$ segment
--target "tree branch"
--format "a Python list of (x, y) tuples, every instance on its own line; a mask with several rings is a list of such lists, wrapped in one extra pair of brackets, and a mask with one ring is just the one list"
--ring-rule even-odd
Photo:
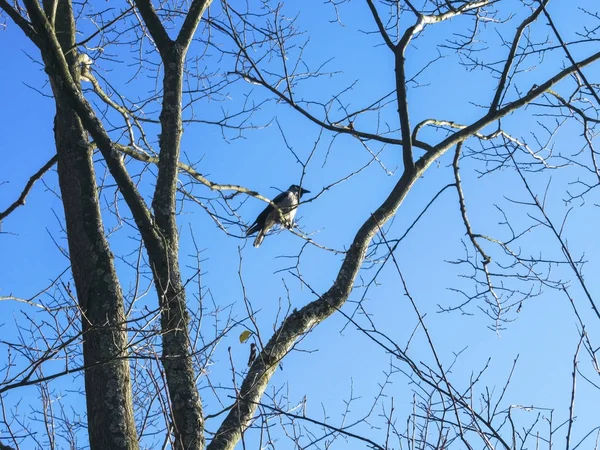
[(390, 38), (381, 19), (377, 10), (372, 0), (366, 0), (381, 35), (389, 49), (395, 52), (396, 47)]
[(249, 424), (259, 401), (280, 360), (290, 351), (297, 339), (338, 310), (347, 300), (352, 290), (357, 274), (364, 260), (369, 243), (380, 228), (394, 215), (413, 185), (434, 160), (430, 160), (428, 164), (419, 166), (412, 172), (405, 171), (388, 197), (360, 228), (344, 259), (335, 281), (330, 289), (319, 298), (289, 316), (274, 334), (251, 367), (239, 391), (237, 402), (221, 425), (214, 438), (207, 448), (209, 450), (232, 450)]
[(406, 30), (394, 52), (395, 58), (395, 77), (398, 111), (401, 128), (404, 167), (405, 171), (412, 171), (414, 167), (412, 144), (408, 106), (405, 69), (405, 60), (404, 53), (413, 36), (417, 34), (424, 26), (423, 15), (419, 16), (416, 24)]
[(479, 0), (481, 1), (467, 2), (463, 4), (457, 8), (453, 8), (446, 12), (441, 14), (435, 15), (424, 15), (423, 18), (425, 24), (431, 24), (440, 22), (448, 20), (472, 10), (476, 9), (481, 8), (495, 2), (496, 0)]
[(544, 9), (545, 4), (550, 0), (544, 0), (536, 10), (520, 24), (515, 33), (514, 39), (502, 73), (493, 99), (489, 111), (494, 112), (498, 109), (503, 93), (506, 87), (506, 84), (513, 61), (519, 45), (520, 39), (526, 27), (536, 20), (539, 15)]
[(155, 10), (150, 0), (134, 0), (137, 7), (147, 27), (150, 34), (154, 40), (161, 56), (166, 57), (170, 50), (173, 43), (157, 15)]
[[(403, 141), (399, 139), (390, 138), (371, 133), (360, 131), (353, 128), (336, 125), (323, 121), (310, 113), (278, 90), (262, 80), (240, 72), (232, 72), (249, 82), (261, 85), (279, 98), (312, 122), (330, 131), (342, 134), (349, 134), (364, 139), (372, 140), (393, 145), (403, 145)], [(412, 140), (414, 145), (426, 151), (432, 151), (433, 147), (425, 142)]]
[[(548, 0), (544, 1), (539, 1), (544, 14), (547, 19), (549, 24), (568, 58), (572, 65), (576, 65), (576, 63), (568, 48), (566, 44), (560, 35), (551, 17), (546, 8)], [(577, 68), (577, 72), (582, 79), (587, 88), (589, 89), (591, 94), (596, 100), (600, 107), (600, 98), (583, 72), (583, 71)]]
[(56, 14), (57, 14), (58, 0), (43, 0), (42, 2), (45, 13), (49, 21), (52, 26), (55, 26)]
[(0, 8), (4, 10), (7, 14), (15, 23), (36, 46), (40, 47), (40, 43), (39, 38), (31, 23), (19, 14), (17, 10), (10, 5), (6, 0), (0, 0)]
[(532, 101), (545, 92), (557, 83), (575, 72), (580, 68), (584, 67), (600, 59), (600, 52), (597, 52), (585, 59), (559, 72), (540, 85), (531, 89), (527, 94), (520, 98), (495, 111), (490, 111), (484, 116), (472, 124), (453, 134), (441, 142), (434, 146), (432, 151), (422, 156), (417, 163), (417, 165), (422, 164), (428, 165), (451, 147), (461, 141), (474, 134), (483, 128), (513, 112)]
[(40, 179), (57, 161), (57, 155), (54, 155), (51, 159), (42, 166), (36, 173), (31, 176), (25, 186), (17, 200), (10, 205), (6, 210), (0, 212), (0, 222), (6, 218), (9, 215), (17, 208), (25, 205), (25, 200), (36, 181)]
[(396, 212), (414, 184), (430, 165), (451, 147), (466, 139), (484, 127), (528, 103), (577, 69), (600, 59), (599, 52), (568, 68), (563, 70), (520, 99), (505, 106), (494, 113), (489, 113), (471, 125), (455, 133), (434, 147), (434, 151), (426, 154), (417, 161), (414, 172), (405, 171), (388, 197), (360, 228), (347, 252), (337, 277), (330, 289), (319, 298), (287, 317), (253, 363), (239, 391), (237, 402), (219, 428), (213, 440), (208, 446), (208, 450), (232, 450), (250, 423), (259, 401), (280, 360), (291, 350), (296, 340), (331, 315), (345, 303), (351, 293), (356, 277), (365, 257), (368, 246), (374, 236)]
[(47, 69), (56, 82), (64, 90), (85, 127), (91, 135), (107, 163), (107, 165), (132, 213), (137, 225), (144, 239), (154, 244), (153, 246), (160, 245), (160, 238), (154, 229), (153, 221), (150, 212), (129, 175), (111, 139), (89, 103), (85, 98), (72, 77), (67, 62), (55, 35), (53, 30), (36, 0), (24, 0), (34, 26), (40, 37), (40, 42)]
[[(182, 162), (178, 162), (177, 165), (180, 170), (182, 170), (197, 181), (214, 191), (233, 191), (249, 195), (253, 197), (275, 206), (277, 206), (268, 199), (255, 191), (249, 189), (242, 186), (230, 184), (221, 184), (211, 181), (205, 177), (188, 164)], [(119, 151), (139, 161), (157, 164), (161, 158), (137, 151), (129, 147), (118, 144), (115, 144)]]
[(177, 43), (184, 49), (188, 48), (199, 23), (206, 10), (212, 2), (212, 0), (194, 0), (185, 18), (184, 22), (176, 40)]

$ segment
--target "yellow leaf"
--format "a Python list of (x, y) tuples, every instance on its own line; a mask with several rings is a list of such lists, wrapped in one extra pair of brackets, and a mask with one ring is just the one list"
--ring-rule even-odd
[(252, 334), (252, 332), (248, 330), (245, 330), (245, 331), (241, 333), (239, 339), (241, 344), (247, 341), (248, 339)]

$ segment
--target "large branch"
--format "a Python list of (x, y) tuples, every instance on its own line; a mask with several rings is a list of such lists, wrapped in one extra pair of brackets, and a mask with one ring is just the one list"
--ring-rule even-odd
[(39, 38), (37, 34), (31, 25), (24, 17), (20, 15), (18, 11), (5, 0), (0, 0), (0, 8), (6, 12), (6, 13), (25, 34), (36, 46), (40, 47), (40, 42)]
[(157, 191), (161, 194), (154, 197), (155, 212), (159, 213), (154, 219), (130, 177), (115, 145), (71, 76), (67, 62), (53, 30), (36, 0), (24, 0), (35, 28), (41, 36), (44, 62), (52, 81), (69, 100), (74, 110), (95, 141), (110, 171), (131, 211), (148, 253), (161, 306), (161, 324), (163, 331), (163, 360), (169, 393), (175, 434), (175, 449), (200, 450), (204, 447), (204, 430), (201, 405), (196, 387), (187, 330), (188, 318), (185, 302), (185, 292), (180, 274), (178, 260), (178, 239), (174, 216), (175, 189), (181, 125), (181, 90), (182, 68), (184, 55), (175, 56), (171, 49), (162, 54), (166, 70), (164, 84), (164, 102), (161, 117), (162, 132)]
[(166, 31), (157, 14), (150, 0), (135, 0), (135, 3), (150, 34), (154, 40), (159, 51), (163, 58), (170, 50), (173, 42)]
[(135, 0), (144, 20), (156, 40), (164, 66), (163, 93), (160, 117), (159, 158), (157, 164), (158, 170), (152, 204), (156, 226), (164, 244), (161, 252), (151, 256), (155, 284), (161, 306), (162, 351), (163, 363), (171, 405), (171, 412), (175, 436), (175, 449), (200, 450), (204, 448), (204, 421), (201, 401), (196, 385), (196, 375), (191, 357), (192, 349), (188, 332), (189, 322), (184, 285), (182, 281), (179, 263), (179, 233), (176, 214), (178, 168), (183, 128), (182, 119), (182, 101), (184, 66), (187, 50), (203, 14), (211, 0), (194, 0), (186, 17), (176, 41), (170, 41), (149, 0)]
[(204, 13), (213, 1), (211, 0), (194, 0), (186, 16), (183, 24), (176, 41), (183, 49), (187, 49), (191, 42), (193, 36)]
[(336, 279), (331, 288), (318, 299), (310, 303), (298, 311), (291, 314), (274, 334), (251, 367), (240, 389), (237, 401), (215, 435), (215, 439), (208, 445), (208, 450), (232, 450), (241, 437), (242, 431), (248, 427), (262, 395), (279, 362), (290, 350), (298, 338), (342, 307), (351, 293), (355, 279), (365, 257), (368, 245), (375, 234), (394, 215), (415, 182), (425, 171), (428, 166), (422, 165), (411, 172), (405, 171), (388, 197), (363, 225), (358, 232), (345, 257)]
[(79, 75), (76, 70), (78, 61), (76, 52), (68, 52), (74, 47), (76, 30), (71, 0), (61, 0), (55, 7), (46, 1), (47, 10), (54, 16), (54, 27), (37, 0), (27, 0), (25, 4), (39, 39), (41, 52), (50, 81), (56, 105), (54, 132), (58, 157), (58, 179), (63, 207), (72, 273), (81, 312), (81, 327), (84, 338), (82, 344), (88, 426), (90, 449), (135, 450), (139, 448), (133, 410), (129, 360), (127, 356), (128, 339), (122, 289), (115, 269), (113, 256), (106, 238), (99, 204), (92, 149), (88, 141), (88, 133), (71, 104), (68, 91), (64, 86), (69, 84), (79, 93)]
[(435, 146), (435, 150), (424, 155), (417, 161), (413, 172), (405, 171), (388, 197), (360, 228), (347, 252), (337, 277), (331, 288), (319, 298), (289, 316), (275, 333), (255, 360), (241, 386), (236, 403), (232, 408), (209, 445), (207, 450), (232, 450), (252, 420), (256, 408), (280, 360), (288, 353), (299, 338), (343, 306), (351, 292), (358, 272), (363, 263), (368, 246), (372, 238), (396, 212), (413, 185), (432, 163), (453, 146), (465, 140), (484, 127), (498, 120), (530, 102), (560, 81), (580, 68), (600, 59), (599, 52), (560, 72), (536, 88), (530, 90), (528, 94), (493, 113), (489, 113), (471, 125), (453, 134)]

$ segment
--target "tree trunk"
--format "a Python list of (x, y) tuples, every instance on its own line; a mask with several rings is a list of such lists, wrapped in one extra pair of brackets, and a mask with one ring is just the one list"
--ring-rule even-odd
[(186, 297), (179, 266), (179, 242), (176, 221), (176, 188), (182, 128), (181, 109), (184, 49), (179, 49), (178, 44), (173, 42), (169, 56), (165, 60), (165, 75), (163, 85), (163, 104), (160, 119), (161, 123), (160, 154), (156, 187), (153, 203), (156, 224), (160, 231), (163, 241), (162, 251), (152, 253), (152, 248), (148, 246), (149, 255), (153, 266), (156, 287), (161, 304), (161, 323), (163, 334), (163, 362), (172, 409), (177, 450), (200, 450), (204, 448), (204, 432), (202, 407), (196, 385), (195, 373), (191, 356), (192, 349), (188, 334), (189, 318), (186, 302)]
[[(127, 359), (127, 337), (122, 292), (105, 235), (101, 216), (91, 149), (84, 129), (78, 116), (71, 108), (63, 92), (52, 82), (56, 102), (55, 137), (58, 156), (58, 175), (65, 215), (70, 260), (78, 299), (82, 314), (82, 330), (84, 334), (83, 353), (84, 357), (89, 439), (91, 450), (132, 450), (139, 449), (133, 414), (129, 363)], [(73, 47), (75, 37), (72, 10), (69, 0), (59, 0), (56, 22), (57, 35), (64, 51)], [(75, 71), (76, 52), (72, 51), (67, 56), (70, 67)]]

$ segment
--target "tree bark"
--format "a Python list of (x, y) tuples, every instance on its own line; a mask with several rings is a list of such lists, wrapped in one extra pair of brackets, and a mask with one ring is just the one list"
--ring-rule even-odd
[[(130, 450), (139, 449), (133, 413), (129, 363), (127, 357), (127, 336), (122, 292), (104, 230), (101, 216), (91, 149), (86, 132), (64, 93), (51, 78), (56, 104), (54, 128), (58, 159), (58, 176), (64, 209), (71, 266), (78, 299), (82, 314), (82, 330), (84, 334), (83, 353), (85, 367), (85, 381), (90, 449), (95, 450), (117, 449)], [(69, 0), (60, 0), (57, 8), (56, 27), (60, 44), (65, 52), (73, 47), (75, 36), (73, 13)], [(66, 58), (77, 81), (76, 51), (71, 51)]]
[(175, 449), (180, 450), (200, 450), (204, 448), (204, 424), (202, 406), (198, 392), (191, 354), (192, 350), (188, 332), (189, 318), (187, 307), (185, 289), (182, 282), (179, 264), (179, 243), (176, 219), (176, 189), (182, 129), (182, 89), (184, 52), (177, 43), (172, 43), (170, 52), (163, 54), (165, 66), (165, 75), (163, 83), (163, 103), (160, 117), (161, 129), (157, 182), (152, 204), (156, 225), (159, 229), (163, 240), (162, 252), (149, 252), (154, 274), (155, 284), (161, 307), (161, 326), (163, 334), (162, 356), (171, 404), (175, 436)]

